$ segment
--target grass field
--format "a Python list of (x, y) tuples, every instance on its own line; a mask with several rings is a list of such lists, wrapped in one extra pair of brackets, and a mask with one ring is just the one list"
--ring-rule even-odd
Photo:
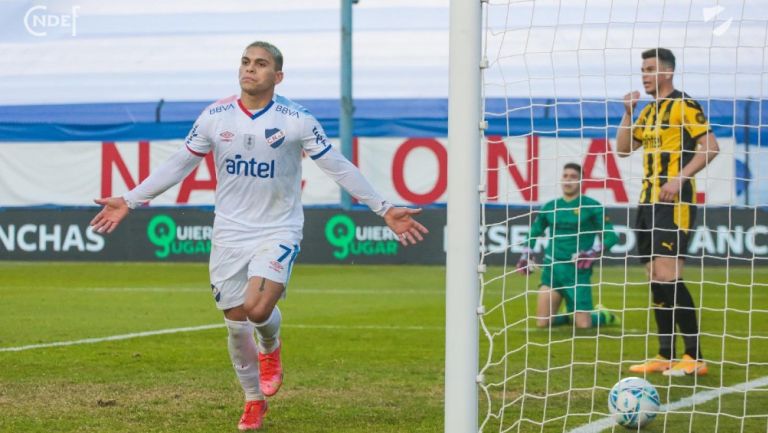
[[(586, 330), (575, 330), (570, 327), (532, 329), (532, 320), (521, 320), (521, 312), (535, 313), (535, 289), (538, 284), (538, 274), (526, 280), (503, 274), (502, 269), (488, 271), (485, 297), (485, 317), (490, 337), (481, 339), (481, 366), (488, 359), (488, 366), (484, 373), (492, 404), (481, 404), (481, 413), (491, 413), (485, 431), (536, 431), (555, 432), (568, 431), (606, 415), (608, 390), (621, 378), (631, 376), (627, 369), (630, 365), (654, 356), (658, 347), (655, 336), (648, 336), (657, 329), (653, 317), (649, 312), (649, 292), (643, 269), (639, 267), (626, 269), (605, 267), (595, 275), (604, 283), (593, 295), (595, 302), (614, 310), (622, 320), (622, 325)], [(709, 400), (685, 405), (661, 415), (643, 431), (656, 432), (768, 432), (768, 269), (726, 268), (687, 270), (688, 286), (700, 311), (701, 347), (710, 367), (708, 376), (672, 378), (654, 374), (645, 378), (656, 386), (663, 403), (674, 403), (688, 397), (714, 394)], [(754, 381), (761, 385), (746, 392), (717, 395), (721, 387)], [(678, 336), (678, 355), (683, 355), (682, 341)]]
[[(0, 262), (0, 432), (234, 432), (243, 400), (226, 352), (226, 332), (208, 291), (207, 268), (205, 264), (113, 264)], [(298, 266), (295, 270), (287, 299), (281, 302), (286, 378), (284, 388), (271, 401), (264, 432), (443, 432), (444, 269), (439, 267)], [(639, 284), (622, 291), (620, 281), (642, 281), (641, 272), (604, 268), (600, 302), (612, 308), (627, 308), (622, 326), (578, 333), (569, 328), (526, 330), (521, 315), (533, 309), (533, 294), (523, 294), (527, 281), (518, 276), (503, 278), (500, 269), (490, 269), (485, 316), (494, 341), (485, 383), (499, 382), (507, 386), (489, 386), (494, 414), (504, 414), (504, 420), (491, 419), (485, 431), (566, 431), (602, 417), (606, 411), (607, 389), (617, 381), (626, 362), (646, 356), (647, 292)], [(714, 388), (768, 376), (768, 319), (767, 270), (755, 270), (754, 281), (744, 281), (751, 273), (731, 271), (729, 281), (745, 285), (717, 285), (726, 279), (724, 269), (707, 269), (702, 324), (705, 355), (713, 361), (709, 376), (700, 379), (651, 377), (666, 404)], [(683, 407), (651, 424), (647, 431), (690, 432), (768, 431), (768, 388), (729, 394), (692, 407)], [(128, 334), (136, 338), (12, 351), (8, 348)], [(143, 332), (202, 326), (212, 327), (158, 335), (134, 335)], [(488, 339), (481, 337), (481, 367), (489, 354)], [(503, 292), (507, 302), (493, 309)], [(481, 420), (488, 406), (481, 401)], [(520, 348), (505, 358), (502, 353)], [(535, 275), (527, 284), (534, 289)]]

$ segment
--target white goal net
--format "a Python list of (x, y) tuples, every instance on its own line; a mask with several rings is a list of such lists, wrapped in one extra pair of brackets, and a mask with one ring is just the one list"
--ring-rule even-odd
[[(481, 156), (481, 222), (479, 428), (481, 432), (572, 432), (625, 431), (610, 418), (607, 393), (620, 380), (630, 376), (646, 378), (658, 390), (662, 405), (647, 431), (666, 432), (768, 432), (768, 142), (768, 105), (764, 91), (768, 85), (768, 3), (763, 0), (490, 0), (483, 2), (483, 120), (487, 122)], [(637, 208), (646, 176), (643, 147), (624, 158), (617, 156), (617, 135), (624, 111), (623, 95), (638, 90), (641, 98), (633, 113), (633, 122), (652, 99), (643, 89), (642, 52), (661, 47), (671, 50), (675, 57), (674, 87), (699, 103), (719, 146), (719, 155), (695, 176), (696, 217), (691, 226), (681, 279), (691, 293), (707, 375), (667, 376), (657, 372), (633, 373), (629, 368), (653, 358), (659, 351), (659, 337), (649, 280), (638, 253)], [(564, 300), (547, 325), (537, 310), (542, 279), (565, 290), (578, 276), (558, 282), (557, 257), (544, 257), (554, 234), (551, 224), (532, 245), (531, 259), (556, 265), (542, 267), (528, 277), (515, 271), (535, 222), (548, 202), (562, 225), (569, 224), (561, 209), (577, 216), (576, 232), (581, 229), (580, 215), (603, 208), (593, 204), (562, 208), (564, 165), (571, 162), (581, 165), (580, 193), (601, 204), (619, 239), (592, 267), (590, 304), (576, 291), (575, 313), (566, 308), (567, 292), (555, 291)], [(681, 360), (685, 349), (681, 329), (676, 325), (674, 362)], [(592, 326), (583, 330), (573, 325), (587, 315)], [(592, 228), (601, 240), (606, 241), (605, 231)], [(594, 245), (577, 245), (578, 251), (588, 251)]]

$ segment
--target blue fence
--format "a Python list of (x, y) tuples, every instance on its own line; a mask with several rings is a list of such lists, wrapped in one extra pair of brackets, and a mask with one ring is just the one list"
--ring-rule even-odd
[[(147, 140), (184, 138), (196, 118), (211, 101), (171, 102), (161, 100), (156, 102), (5, 106), (0, 106), (0, 141), (135, 140)], [(490, 99), (486, 101), (486, 116), (489, 122), (488, 135), (522, 135), (531, 133), (569, 137), (613, 137), (624, 109), (619, 100), (535, 99)], [(354, 135), (368, 137), (447, 137), (448, 100), (444, 99), (363, 99), (356, 102)], [(768, 142), (768, 100), (745, 99), (731, 100), (718, 100), (701, 101), (716, 134), (721, 137), (735, 137), (737, 142), (760, 146)], [(313, 113), (323, 125), (329, 137), (337, 137), (339, 125), (339, 100), (298, 100)]]

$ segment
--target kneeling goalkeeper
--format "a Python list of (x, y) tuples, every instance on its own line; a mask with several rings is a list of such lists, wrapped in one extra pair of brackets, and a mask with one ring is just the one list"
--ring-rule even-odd
[[(591, 280), (593, 263), (601, 257), (603, 250), (607, 250), (617, 243), (618, 237), (611, 223), (605, 216), (603, 207), (598, 201), (580, 194), (581, 166), (575, 163), (569, 163), (564, 166), (561, 181), (562, 197), (548, 202), (541, 208), (530, 230), (528, 244), (517, 264), (517, 272), (528, 275), (536, 265), (531, 255), (537, 238), (543, 236), (549, 226), (549, 240), (541, 267), (542, 273), (537, 302), (537, 327), (567, 325), (572, 315), (576, 327), (584, 329), (599, 325), (619, 324), (620, 320), (612, 313), (593, 306)], [(557, 315), (558, 309), (564, 299), (568, 315)], [(602, 239), (602, 245), (594, 243), (598, 233)]]

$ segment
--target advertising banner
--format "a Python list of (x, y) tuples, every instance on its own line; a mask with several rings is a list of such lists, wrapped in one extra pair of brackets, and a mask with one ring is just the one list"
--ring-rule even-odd
[[(78, 142), (0, 143), (0, 206), (36, 206), (40, 205), (89, 206), (94, 198), (120, 195), (138, 184), (183, 144), (183, 139), (133, 142)], [(538, 205), (560, 195), (559, 182), (562, 166), (570, 161), (583, 165), (582, 191), (607, 205), (623, 206), (637, 202), (643, 178), (641, 150), (626, 158), (618, 158), (610, 140), (595, 138), (561, 138), (532, 136), (517, 138), (505, 138), (490, 136), (485, 143), (483, 181), (487, 188), (487, 201), (492, 204)], [(381, 137), (355, 139), (353, 160), (380, 193), (395, 203), (419, 205), (441, 204), (447, 200), (447, 140), (436, 138), (402, 138)], [(735, 151), (732, 139), (724, 138), (720, 141), (721, 154), (696, 176), (699, 203), (726, 205), (736, 203), (739, 188), (736, 182), (745, 175), (735, 176)], [(216, 182), (215, 166), (212, 154), (208, 154), (195, 170), (181, 182), (154, 200), (151, 205), (213, 205)], [(305, 205), (339, 205), (341, 189), (309, 158), (303, 158), (302, 199)]]
[(0, 211), (0, 260), (72, 260), (95, 261), (207, 261), (210, 253), (213, 216), (212, 210), (201, 208), (140, 209), (133, 211), (113, 233), (108, 235), (93, 232), (88, 225), (99, 209), (94, 207), (74, 209), (9, 209)]
[[(105, 235), (93, 232), (87, 225), (98, 210), (92, 207), (69, 209), (7, 209), (0, 212), (0, 260), (62, 260), (103, 261), (206, 262), (210, 254), (213, 216), (212, 209), (196, 207), (145, 208), (134, 210), (114, 233)], [(298, 263), (339, 264), (392, 264), (443, 265), (445, 261), (445, 246), (450, 243), (451, 234), (445, 230), (446, 218), (445, 209), (427, 209), (418, 218), (431, 231), (423, 243), (403, 248), (385, 225), (381, 218), (368, 211), (343, 211), (335, 209), (306, 209), (304, 234)], [(699, 209), (695, 230), (691, 234), (688, 254), (696, 260), (702, 257), (703, 263), (717, 265), (749, 265), (760, 266), (768, 264), (768, 214), (761, 210), (714, 208), (705, 210)], [(525, 209), (486, 209), (486, 225), (484, 229), (484, 262), (490, 265), (503, 265), (506, 256), (507, 266), (513, 266), (523, 247), (534, 214)], [(637, 264), (635, 234), (630, 228), (636, 216), (633, 208), (611, 208), (606, 211), (620, 236), (620, 242), (606, 255), (617, 259), (606, 259), (605, 264), (614, 265)], [(536, 251), (540, 252), (546, 241), (536, 244)]]

